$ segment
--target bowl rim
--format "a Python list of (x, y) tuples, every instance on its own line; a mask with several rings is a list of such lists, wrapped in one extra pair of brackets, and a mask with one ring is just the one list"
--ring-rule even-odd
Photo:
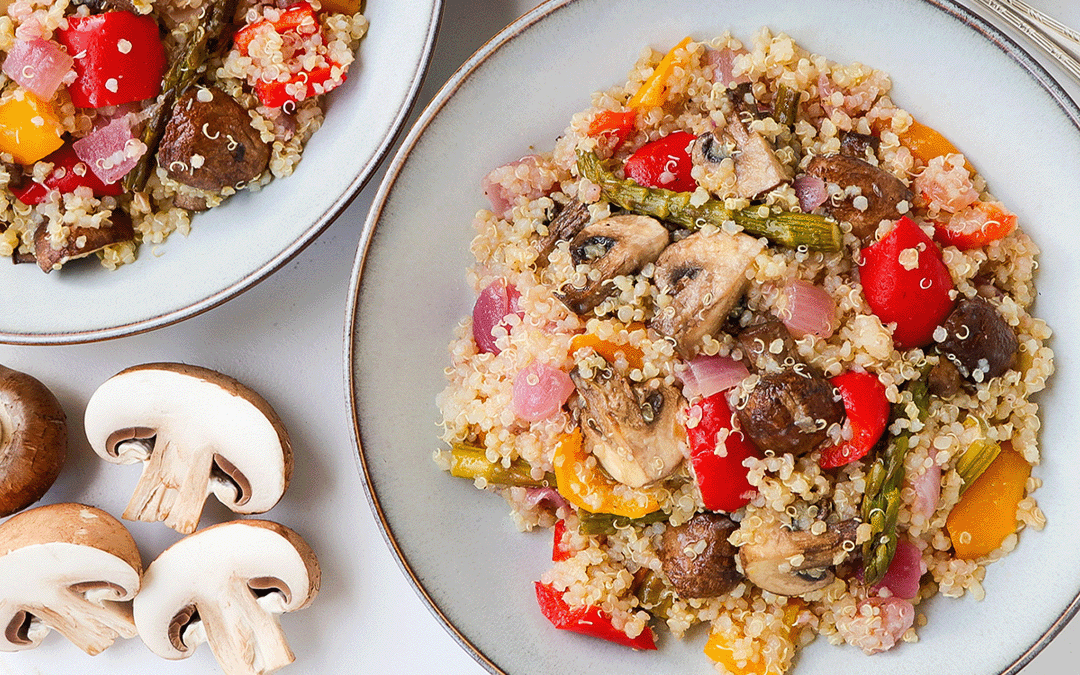
[[(451, 621), (429, 592), (406, 558), (380, 501), (369, 468), (364, 446), (359, 410), (355, 362), (358, 309), (366, 261), (376, 228), (395, 184), (421, 138), (442, 110), (471, 77), (493, 55), (533, 26), (565, 7), (575, 4), (582, 0), (546, 0), (514, 21), (477, 49), (442, 86), (420, 114), (390, 162), (362, 228), (349, 287), (344, 328), (344, 380), (351, 421), (350, 428), (355, 460), (365, 495), (381, 534), (398, 566), (422, 602), (455, 642), (491, 675), (510, 675), (509, 671), (496, 664), (460, 630)], [(956, 0), (916, 0), (946, 14), (980, 35), (1003, 52), (1018, 65), (1046, 91), (1076, 129), (1080, 133), (1080, 106), (1056, 79), (1029, 51), (1001, 29)], [(1016, 675), (1048, 645), (1080, 610), (1080, 594), (1077, 594), (1037, 641), (1019, 654), (1000, 675)]]
[(263, 281), (294, 258), (321, 235), (350, 205), (371, 179), (389, 154), (404, 130), (430, 66), (442, 20), (444, 0), (431, 0), (431, 12), (423, 48), (415, 70), (412, 74), (407, 93), (400, 103), (387, 133), (381, 141), (375, 153), (364, 163), (348, 186), (327, 207), (291, 244), (241, 278), (201, 300), (180, 308), (168, 310), (145, 318), (109, 327), (57, 332), (14, 332), (0, 329), (0, 343), (20, 345), (59, 345), (97, 342), (145, 333), (177, 323), (206, 312), (232, 299)]

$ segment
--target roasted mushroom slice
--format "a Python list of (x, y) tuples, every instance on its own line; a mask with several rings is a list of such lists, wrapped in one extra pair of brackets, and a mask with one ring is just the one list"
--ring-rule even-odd
[(762, 320), (745, 328), (735, 339), (742, 353), (743, 361), (752, 372), (771, 373), (792, 367), (800, 361), (794, 341), (786, 326), (780, 320), (768, 315)]
[(580, 315), (589, 313), (615, 290), (611, 280), (618, 276), (636, 273), (645, 265), (656, 260), (669, 242), (669, 234), (666, 228), (653, 218), (635, 215), (620, 215), (607, 218), (585, 227), (576, 235), (569, 246), (574, 265), (586, 264), (592, 269), (583, 286), (578, 287), (569, 282), (556, 294), (570, 310)]
[(727, 514), (704, 512), (696, 515), (690, 520), (678, 526), (668, 527), (664, 533), (659, 555), (664, 573), (679, 595), (685, 598), (703, 598), (716, 597), (729, 593), (743, 578), (737, 570), (735, 560), (738, 549), (727, 540), (739, 527)]
[(798, 596), (823, 588), (831, 583), (835, 577), (832, 567), (842, 562), (854, 547), (858, 520), (848, 520), (827, 526), (821, 534), (814, 534), (812, 530), (794, 530), (778, 522), (755, 537), (755, 541), (742, 545), (739, 549), (740, 563), (745, 577), (759, 588), (779, 595)]
[(882, 220), (896, 220), (903, 215), (898, 207), (901, 202), (911, 203), (915, 196), (901, 181), (891, 174), (861, 159), (843, 154), (814, 156), (807, 167), (806, 173), (817, 177), (846, 191), (852, 187), (858, 188), (859, 195), (830, 199), (822, 207), (831, 217), (850, 223), (854, 234), (866, 243), (871, 239)]
[(575, 238), (584, 227), (588, 224), (591, 217), (588, 206), (577, 200), (560, 209), (553, 217), (548, 225), (548, 234), (539, 241), (537, 264), (541, 266), (547, 265), (549, 256), (559, 242), (564, 240), (569, 241)]
[(598, 369), (591, 378), (585, 378), (576, 367), (570, 372), (578, 394), (577, 403), (585, 449), (595, 455), (602, 466), (617, 482), (636, 488), (660, 480), (672, 474), (684, 460), (685, 431), (678, 418), (679, 411), (685, 406), (685, 401), (677, 389), (656, 380), (651, 387), (646, 385), (633, 387), (627, 379), (610, 368)]
[(1015, 333), (994, 305), (984, 298), (977, 296), (971, 299), (961, 299), (939, 329), (944, 334), (939, 341), (939, 348), (956, 367), (961, 375), (974, 382), (982, 382), (1003, 374), (1014, 366), (1019, 345)]
[(788, 170), (778, 159), (771, 143), (757, 132), (749, 130), (738, 116), (733, 116), (726, 128), (726, 133), (730, 135), (734, 142), (737, 150), (733, 156), (736, 179), (736, 195), (743, 198), (754, 199), (791, 180)]
[(55, 269), (59, 269), (68, 261), (90, 255), (110, 245), (134, 239), (134, 231), (130, 218), (122, 211), (114, 211), (109, 220), (104, 222), (98, 228), (79, 226), (71, 226), (66, 243), (58, 248), (54, 247), (44, 225), (38, 227), (34, 235), (34, 256), (40, 268), (47, 273)]
[(816, 369), (806, 364), (798, 364), (780, 372), (763, 375), (755, 386), (736, 407), (736, 413), (742, 430), (759, 449), (779, 454), (786, 453), (801, 455), (811, 451), (826, 439), (828, 426), (843, 420), (845, 414), (843, 405), (833, 386)]
[(849, 131), (841, 131), (839, 135), (841, 144), (840, 149), (841, 154), (866, 160), (869, 156), (875, 156), (880, 146), (880, 138), (872, 135)]
[(671, 300), (665, 305), (662, 301), (650, 325), (656, 331), (675, 340), (677, 349), (683, 356), (692, 357), (702, 343), (702, 338), (718, 330), (730, 310), (741, 296), (747, 284), (746, 271), (753, 259), (763, 248), (762, 241), (744, 234), (710, 233), (698, 232), (670, 246), (657, 259), (654, 280), (661, 293)]

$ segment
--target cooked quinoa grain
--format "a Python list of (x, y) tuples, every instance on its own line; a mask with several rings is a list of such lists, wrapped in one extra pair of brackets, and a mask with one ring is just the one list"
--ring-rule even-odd
[[(652, 649), (654, 630), (682, 637), (694, 624), (709, 624), (705, 653), (719, 673), (790, 672), (801, 648), (818, 636), (874, 654), (918, 639), (918, 630), (935, 618), (919, 606), (933, 595), (982, 597), (988, 566), (1021, 544), (1023, 530), (1046, 525), (1033, 493), (1042, 483), (1030, 470), (1039, 463), (1037, 395), (1054, 371), (1049, 326), (1031, 314), (1039, 249), (958, 149), (931, 155), (917, 141), (927, 130), (891, 100), (889, 75), (862, 64), (841, 65), (802, 50), (791, 37), (762, 29), (747, 45), (729, 34), (704, 42), (685, 41), (666, 54), (646, 48), (625, 83), (591, 96), (591, 107), (573, 116), (552, 149), (495, 168), (482, 183), (492, 208), (477, 212), (467, 279), (477, 294), (476, 308), (454, 331), (441, 406), (445, 448), (435, 451), (437, 465), (507, 499), (519, 529), (556, 528), (554, 563), (538, 582), (571, 608), (590, 608), (619, 643)], [(665, 575), (675, 557), (684, 594), (716, 584), (684, 583), (682, 576), (736, 568), (739, 581), (727, 592), (684, 598)], [(738, 553), (717, 558), (699, 514), (725, 511), (733, 524), (722, 543)], [(793, 241), (755, 223), (757, 217), (795, 230)], [(987, 491), (1015, 496), (980, 505)]]

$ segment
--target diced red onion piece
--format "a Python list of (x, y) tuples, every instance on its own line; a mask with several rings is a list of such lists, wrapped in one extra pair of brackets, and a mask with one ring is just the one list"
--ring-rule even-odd
[(740, 55), (748, 53), (744, 50), (735, 51), (729, 48), (725, 48), (720, 50), (708, 49), (704, 58), (706, 66), (712, 68), (712, 80), (723, 84), (727, 87), (750, 82), (750, 78), (745, 74), (738, 77), (734, 77), (735, 58)]
[(501, 350), (496, 345), (496, 339), (491, 331), (496, 327), (503, 324), (508, 315), (516, 313), (520, 315), (519, 304), (520, 292), (501, 278), (494, 281), (482, 290), (473, 308), (473, 337), (481, 352), (499, 354)]
[(828, 200), (828, 191), (826, 182), (820, 177), (804, 174), (795, 178), (792, 185), (798, 199), (802, 212), (811, 213)]
[(732, 388), (749, 376), (749, 372), (744, 364), (729, 357), (700, 355), (689, 361), (689, 366), (695, 386), (695, 393), (699, 393), (703, 397), (708, 397), (719, 392)]
[(787, 309), (781, 312), (781, 320), (796, 339), (811, 334), (827, 339), (831, 336), (837, 325), (837, 313), (835, 301), (824, 289), (802, 280), (793, 280), (783, 289), (787, 299)]
[(55, 42), (38, 38), (27, 40), (16, 40), (3, 63), (2, 71), (20, 85), (45, 101), (51, 100), (67, 75), (72, 70), (74, 59)]
[(142, 142), (135, 138), (127, 115), (121, 115), (72, 144), (76, 154), (102, 182), (109, 184), (121, 179), (134, 168), (140, 158), (146, 151), (146, 147)]
[(534, 508), (547, 503), (551, 508), (556, 509), (570, 505), (555, 489), (549, 487), (543, 488), (527, 488), (527, 493), (524, 501), (529, 506)]
[(888, 588), (892, 595), (908, 600), (915, 598), (919, 594), (920, 580), (927, 570), (927, 566), (923, 562), (921, 550), (912, 542), (904, 538), (900, 538), (892, 561), (884, 577), (875, 588)]
[(860, 601), (857, 605), (857, 614), (862, 614), (862, 609), (866, 604), (878, 609), (881, 617), (880, 631), (872, 635), (868, 635), (858, 642), (865, 653), (871, 654), (891, 649), (914, 623), (915, 617), (914, 607), (910, 601), (896, 597), (885, 598), (873, 597)]
[(932, 517), (940, 501), (941, 485), (941, 467), (934, 463), (930, 468), (915, 476), (909, 482), (915, 493), (915, 497), (912, 506), (913, 513), (920, 514), (928, 519)]
[(534, 362), (518, 373), (514, 380), (512, 405), (514, 412), (520, 419), (530, 422), (534, 422), (546, 419), (558, 412), (574, 390), (574, 385), (568, 374), (561, 370), (540, 362)]

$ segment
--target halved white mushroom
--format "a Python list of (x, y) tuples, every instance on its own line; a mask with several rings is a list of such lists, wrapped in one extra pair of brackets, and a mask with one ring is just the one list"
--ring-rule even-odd
[(56, 630), (90, 655), (95, 655), (112, 645), (117, 638), (133, 638), (137, 633), (132, 617), (131, 600), (139, 591), (143, 565), (136, 544), (124, 526), (106, 512), (82, 504), (63, 503), (43, 506), (17, 514), (0, 527), (0, 651), (18, 651), (37, 647), (50, 630)]
[(85, 414), (86, 434), (94, 451), (107, 460), (119, 464), (146, 463), (123, 517), (130, 520), (159, 521), (186, 535), (196, 530), (206, 497), (212, 492), (225, 506), (240, 514), (265, 513), (281, 499), (292, 473), (292, 453), (288, 435), (279, 417), (263, 398), (234, 379), (208, 369), (182, 364), (160, 363), (132, 367), (110, 378), (90, 397)]
[(764, 245), (760, 240), (745, 234), (729, 234), (722, 231), (711, 234), (700, 232), (691, 235), (667, 247), (657, 260), (653, 278), (659, 290), (670, 301), (660, 305), (650, 324), (654, 330), (675, 340), (678, 351), (687, 358), (692, 357), (701, 346), (704, 336), (716, 332), (725, 320), (728, 313), (742, 295), (748, 283), (746, 270)]
[(0, 366), (0, 517), (5, 517), (30, 505), (42, 497), (55, 481), (65, 461), (67, 448), (67, 434), (66, 415), (56, 398), (44, 384), (27, 374)]
[(182, 659), (191, 655), (200, 643), (207, 642), (226, 675), (264, 675), (291, 663), (295, 657), (287, 643), (277, 615), (307, 607), (318, 592), (321, 575), (316, 555), (293, 530), (273, 522), (243, 519), (217, 525), (188, 536), (164, 551), (146, 570), (144, 586), (134, 605), (134, 618), (140, 637), (155, 654), (168, 659)]

